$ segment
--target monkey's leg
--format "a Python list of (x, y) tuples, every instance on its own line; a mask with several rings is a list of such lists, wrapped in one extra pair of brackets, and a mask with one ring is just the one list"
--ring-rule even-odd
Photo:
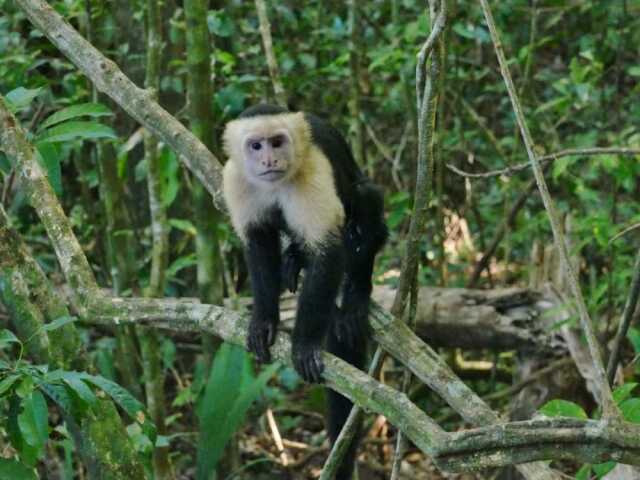
[(278, 230), (274, 227), (268, 226), (251, 228), (247, 233), (247, 240), (246, 257), (251, 280), (254, 301), (252, 315), (248, 331), (247, 344), (249, 351), (254, 352), (259, 362), (270, 362), (271, 358), (269, 348), (274, 344), (277, 326), (279, 322), (280, 268), (281, 261), (280, 254), (280, 238)]
[(283, 253), (281, 278), (283, 283), (282, 288), (287, 289), (292, 293), (297, 292), (299, 276), (302, 269), (306, 267), (306, 259), (301, 247), (295, 242), (293, 240)]
[(295, 325), (292, 337), (292, 358), (295, 368), (305, 381), (312, 382), (320, 382), (323, 365), (321, 358), (321, 353), (326, 336), (335, 314), (335, 301), (344, 271), (344, 248), (339, 239), (332, 239), (331, 243), (323, 247), (322, 251), (309, 255), (307, 267), (301, 293), (298, 300), (298, 306)]
[[(344, 425), (353, 405), (351, 401), (335, 391), (327, 389), (326, 397), (327, 399), (327, 432), (332, 445), (336, 440)], [(355, 347), (344, 342), (337, 338), (335, 330), (329, 333), (327, 345), (327, 350), (331, 353), (360, 369), (363, 369), (366, 359), (366, 344), (367, 339), (366, 335), (359, 337)], [(356, 435), (336, 472), (335, 480), (351, 480), (355, 462), (355, 458), (359, 442), (361, 426), (361, 421), (357, 427)]]
[(345, 233), (345, 243), (347, 254), (345, 281), (342, 292), (342, 305), (340, 313), (336, 319), (334, 329), (337, 339), (354, 348), (359, 348), (358, 343), (368, 335), (368, 316), (370, 300), (372, 289), (372, 279), (375, 257), (385, 243), (388, 233), (385, 225), (380, 216), (379, 220), (370, 219), (365, 223), (359, 223), (353, 222), (347, 226)]

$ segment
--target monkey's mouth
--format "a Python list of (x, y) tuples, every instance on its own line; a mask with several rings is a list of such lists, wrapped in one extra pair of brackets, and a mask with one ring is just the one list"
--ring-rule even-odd
[(274, 181), (280, 179), (285, 175), (286, 171), (287, 170), (279, 169), (274, 169), (263, 172), (259, 175), (262, 179), (270, 181)]

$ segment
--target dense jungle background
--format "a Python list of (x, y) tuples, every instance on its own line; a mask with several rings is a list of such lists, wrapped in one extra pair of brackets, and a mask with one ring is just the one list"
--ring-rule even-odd
[[(269, 101), (324, 116), (346, 136), (362, 169), (383, 188), (390, 239), (376, 261), (374, 298), (387, 313), (376, 314), (372, 336), (391, 355), (383, 355), (374, 379), (408, 396), (419, 412), (401, 406), (402, 395), (376, 396), (351, 374), (330, 363), (328, 382), (355, 396), (366, 410), (359, 458), (359, 479), (537, 478), (616, 479), (639, 478), (640, 453), (634, 424), (640, 423), (640, 329), (636, 308), (640, 285), (640, 0), (517, 0), (489, 2), (500, 39), (491, 37), (487, 1), (386, 0), (358, 1), (82, 0), (49, 1), (50, 11), (41, 0), (0, 0), (0, 479), (319, 479), (330, 448), (323, 425), (324, 389), (303, 383), (283, 355), (277, 363), (259, 367), (243, 347), (242, 313), (251, 307), (250, 285), (240, 242), (222, 209), (214, 207), (216, 160), (225, 163), (220, 140), (224, 125), (253, 103)], [(548, 422), (534, 432), (474, 445), (468, 458), (446, 456), (457, 442), (437, 443), (409, 428), (430, 417), (451, 435), (508, 421)], [(55, 20), (55, 12), (111, 62), (102, 60)], [(283, 297), (284, 331), (291, 328), (295, 298)], [(595, 427), (612, 418), (627, 420), (603, 433)], [(508, 465), (547, 459), (528, 470)], [(540, 176), (547, 181), (549, 198), (539, 195)], [(503, 51), (507, 62), (502, 72), (495, 53)], [(203, 143), (178, 129), (171, 115)], [(135, 90), (119, 76), (117, 68), (141, 89)], [(570, 441), (561, 436), (578, 428)], [(504, 79), (507, 66), (514, 85)]]

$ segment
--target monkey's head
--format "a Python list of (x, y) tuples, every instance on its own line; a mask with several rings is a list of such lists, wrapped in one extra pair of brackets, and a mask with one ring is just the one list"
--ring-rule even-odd
[(260, 185), (277, 184), (291, 180), (299, 170), (310, 144), (310, 133), (302, 113), (274, 112), (269, 111), (256, 113), (249, 112), (249, 116), (244, 113), (239, 118), (228, 123), (223, 136), (224, 149), (230, 160), (236, 163), (242, 170), (246, 178), (252, 183)]

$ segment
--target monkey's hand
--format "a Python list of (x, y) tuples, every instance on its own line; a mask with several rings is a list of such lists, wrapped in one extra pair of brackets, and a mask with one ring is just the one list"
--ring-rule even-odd
[(368, 322), (369, 303), (367, 298), (367, 301), (357, 301), (343, 306), (334, 318), (333, 332), (338, 341), (350, 348), (356, 348), (365, 343), (369, 331)]
[(297, 342), (294, 340), (292, 347), (292, 361), (296, 370), (306, 382), (313, 383), (322, 383), (322, 373), (324, 369), (324, 365), (321, 356), (322, 349), (320, 345), (310, 344), (306, 342)]
[(292, 242), (283, 253), (282, 266), (282, 285), (291, 292), (294, 293), (297, 291), (299, 276), (301, 271), (305, 266), (305, 258), (303, 253), (297, 245)]
[(274, 344), (276, 335), (277, 326), (277, 322), (266, 321), (252, 318), (248, 331), (247, 344), (248, 350), (256, 355), (257, 360), (261, 363), (269, 363), (271, 359), (269, 348)]

